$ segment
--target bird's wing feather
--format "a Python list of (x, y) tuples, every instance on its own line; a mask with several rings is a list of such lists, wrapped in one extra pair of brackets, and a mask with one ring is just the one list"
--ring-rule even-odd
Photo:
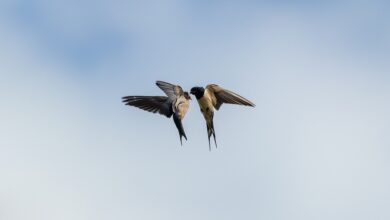
[(169, 118), (171, 117), (173, 113), (172, 108), (172, 104), (168, 97), (158, 96), (127, 96), (122, 98), (123, 102), (127, 105), (136, 107), (149, 112), (162, 114)]
[(245, 98), (235, 93), (225, 89), (219, 86), (214, 84), (209, 84), (206, 88), (212, 100), (214, 108), (215, 107), (218, 111), (219, 109), (223, 103), (235, 104), (249, 106), (255, 107), (256, 106), (252, 102)]
[(183, 95), (183, 90), (180, 86), (171, 84), (166, 82), (161, 81), (157, 81), (156, 84), (160, 89), (164, 91), (164, 92), (169, 98), (173, 100), (177, 98), (179, 96)]

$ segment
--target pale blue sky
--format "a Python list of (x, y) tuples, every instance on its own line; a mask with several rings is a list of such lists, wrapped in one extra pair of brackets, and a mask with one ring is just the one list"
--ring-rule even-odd
[[(1, 96), (0, 121), (0, 219), (11, 220), (82, 220), (135, 219), (139, 220), (174, 219), (268, 219), (272, 220), (353, 219), (390, 219), (390, 149), (390, 62), (390, 4), (386, 1), (176, 1), (104, 1), (2, 0), (0, 4), (0, 92)], [(154, 83), (157, 79), (177, 83), (188, 90), (193, 86), (214, 83), (237, 92), (256, 103), (256, 109), (226, 105), (215, 115), (215, 127), (220, 148), (209, 152), (205, 124), (195, 101), (183, 123), (189, 140), (181, 147), (173, 120), (122, 105), (120, 97), (127, 95), (163, 95)]]

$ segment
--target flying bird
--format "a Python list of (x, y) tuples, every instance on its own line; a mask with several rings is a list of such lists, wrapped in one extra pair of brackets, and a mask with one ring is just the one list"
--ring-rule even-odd
[(187, 140), (187, 138), (183, 127), (182, 122), (186, 114), (189, 107), (189, 101), (191, 98), (188, 93), (184, 91), (179, 85), (175, 85), (165, 82), (161, 81), (157, 81), (156, 84), (167, 96), (126, 96), (122, 98), (123, 102), (127, 105), (136, 107), (146, 111), (154, 113), (158, 113), (165, 116), (169, 118), (173, 116), (173, 119), (179, 133), (181, 145), (182, 145), (182, 136)]
[(222, 104), (226, 103), (233, 104), (243, 105), (248, 106), (255, 107), (255, 104), (241, 96), (235, 93), (225, 89), (215, 84), (211, 84), (206, 86), (206, 88), (200, 87), (193, 87), (190, 92), (192, 94), (196, 97), (201, 111), (206, 121), (208, 137), (209, 144), (209, 148), (211, 151), (211, 147), (210, 140), (212, 134), (213, 136), (216, 148), (217, 144), (216, 138), (213, 121), (214, 113), (214, 109), (219, 110)]

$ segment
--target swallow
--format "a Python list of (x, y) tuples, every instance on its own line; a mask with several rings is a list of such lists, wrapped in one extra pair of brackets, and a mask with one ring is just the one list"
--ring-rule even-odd
[(191, 94), (195, 96), (199, 104), (200, 110), (204, 117), (206, 121), (209, 145), (209, 149), (211, 150), (210, 140), (212, 134), (213, 136), (216, 148), (217, 146), (216, 136), (213, 122), (214, 114), (214, 109), (219, 110), (222, 104), (226, 103), (231, 104), (235, 104), (248, 106), (255, 107), (255, 104), (243, 97), (235, 93), (225, 89), (219, 86), (214, 84), (206, 85), (206, 88), (200, 87), (193, 87), (190, 92)]
[(161, 81), (157, 81), (156, 84), (167, 96), (128, 96), (122, 97), (122, 101), (127, 105), (136, 107), (146, 111), (154, 113), (158, 113), (165, 116), (169, 118), (173, 117), (174, 122), (178, 130), (180, 138), (181, 146), (182, 144), (182, 136), (187, 140), (187, 138), (183, 126), (182, 121), (186, 114), (189, 107), (189, 102), (191, 98), (188, 92), (183, 91), (182, 87), (165, 82)]

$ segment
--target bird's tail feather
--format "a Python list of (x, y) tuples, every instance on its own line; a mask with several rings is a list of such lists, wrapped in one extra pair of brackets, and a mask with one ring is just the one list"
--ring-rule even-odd
[(211, 120), (206, 123), (207, 127), (208, 137), (209, 145), (209, 149), (211, 152), (211, 145), (210, 141), (212, 135), (213, 136), (216, 148), (217, 148), (216, 136), (214, 128), (213, 119), (212, 117)]
[(175, 124), (179, 132), (180, 140), (182, 146), (182, 137), (184, 137), (187, 141), (187, 139), (182, 123), (180, 119), (174, 114), (173, 117)]

